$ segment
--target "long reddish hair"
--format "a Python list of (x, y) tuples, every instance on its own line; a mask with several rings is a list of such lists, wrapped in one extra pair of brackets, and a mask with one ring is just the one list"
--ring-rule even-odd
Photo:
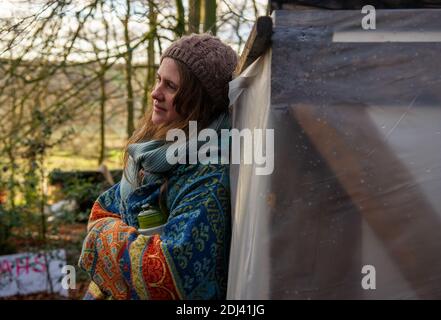
[(201, 83), (182, 62), (174, 59), (180, 75), (180, 83), (179, 88), (174, 98), (174, 103), (177, 112), (180, 116), (180, 120), (173, 123), (156, 125), (152, 121), (153, 108), (150, 108), (144, 115), (139, 122), (136, 129), (125, 145), (123, 156), (123, 171), (126, 177), (125, 170), (127, 167), (129, 155), (128, 154), (128, 146), (131, 144), (156, 139), (164, 141), (168, 130), (176, 128), (181, 129), (188, 133), (188, 129), (189, 121), (198, 121), (198, 131), (206, 127), (218, 116), (229, 109), (227, 104), (218, 105), (214, 104), (212, 100), (203, 87)]

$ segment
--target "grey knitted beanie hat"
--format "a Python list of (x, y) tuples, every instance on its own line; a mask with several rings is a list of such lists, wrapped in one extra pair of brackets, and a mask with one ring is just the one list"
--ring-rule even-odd
[(161, 62), (165, 57), (169, 57), (178, 60), (187, 66), (190, 71), (197, 77), (215, 104), (222, 104), (228, 102), (228, 82), (232, 80), (232, 74), (236, 67), (238, 59), (237, 55), (231, 47), (225, 44), (218, 38), (209, 34), (193, 34), (181, 38), (168, 47), (161, 57)]

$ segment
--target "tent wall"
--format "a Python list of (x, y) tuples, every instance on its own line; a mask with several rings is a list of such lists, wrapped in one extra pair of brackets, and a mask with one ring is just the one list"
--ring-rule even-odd
[[(243, 165), (233, 166), (232, 172), (234, 220), (228, 298), (255, 299), (322, 299), (441, 298), (441, 169), (441, 63), (438, 57), (441, 50), (441, 10), (377, 10), (377, 30), (361, 30), (362, 14), (358, 11), (308, 11), (296, 12), (275, 10), (273, 14), (274, 30), (271, 49), (232, 83), (233, 91), (240, 93), (233, 106), (235, 128), (274, 128), (274, 172), (267, 176), (256, 176), (250, 166)], [(363, 268), (366, 264), (375, 267), (375, 291), (363, 288)]]

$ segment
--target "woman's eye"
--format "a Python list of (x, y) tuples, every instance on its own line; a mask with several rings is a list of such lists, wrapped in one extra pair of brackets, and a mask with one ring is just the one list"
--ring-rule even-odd
[(171, 88), (171, 89), (176, 90), (176, 86), (173, 84), (169, 82), (168, 83), (167, 85)]

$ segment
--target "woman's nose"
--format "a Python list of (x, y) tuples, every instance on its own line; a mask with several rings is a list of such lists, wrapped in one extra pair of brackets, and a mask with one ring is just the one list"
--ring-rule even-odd
[(163, 95), (161, 91), (160, 87), (157, 83), (154, 88), (152, 92), (151, 91), (151, 96), (152, 98), (160, 101), (163, 100)]

